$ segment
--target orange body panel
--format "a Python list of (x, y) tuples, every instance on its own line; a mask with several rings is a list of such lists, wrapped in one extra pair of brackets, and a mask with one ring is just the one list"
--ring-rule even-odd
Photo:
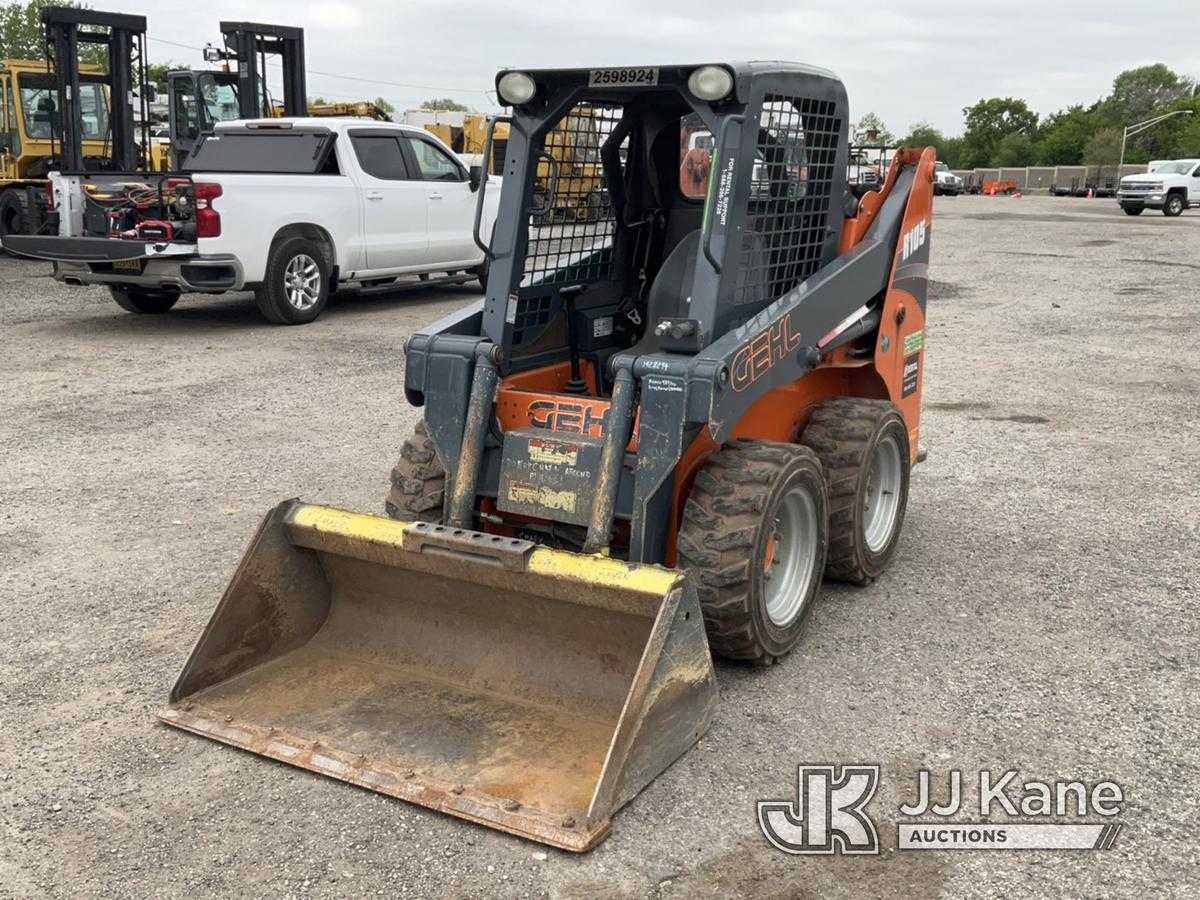
[[(840, 395), (892, 400), (900, 408), (908, 426), (911, 452), (914, 460), (918, 451), (925, 317), (921, 302), (906, 288), (927, 282), (927, 251), (932, 209), (935, 151), (931, 148), (898, 150), (882, 188), (861, 198), (857, 217), (845, 219), (839, 251), (845, 253), (863, 239), (896, 181), (901, 165), (917, 167), (884, 301), (874, 359), (850, 357), (848, 346), (832, 352), (815, 370), (801, 379), (768, 392), (749, 407), (736, 424), (730, 437), (796, 442), (816, 405)], [(562, 393), (570, 374), (569, 363), (563, 363), (511, 375), (502, 380), (497, 397), (496, 413), (505, 430), (535, 426), (563, 433), (601, 435), (609, 400), (597, 397), (595, 372), (585, 361), (583, 374), (592, 396)], [(682, 512), (695, 477), (711, 453), (718, 449), (705, 428), (684, 452), (677, 465), (666, 564), (675, 566), (675, 539)], [(916, 363), (916, 389), (903, 397), (906, 357)], [(635, 420), (629, 450), (637, 450), (639, 420)]]

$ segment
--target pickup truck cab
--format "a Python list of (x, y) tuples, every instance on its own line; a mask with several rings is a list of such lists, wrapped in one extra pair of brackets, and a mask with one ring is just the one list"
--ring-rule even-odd
[(962, 193), (964, 186), (963, 179), (953, 173), (945, 162), (938, 161), (935, 164), (934, 177), (935, 175), (934, 190), (935, 195), (957, 196)]
[[(315, 320), (338, 285), (384, 288), (407, 276), (437, 274), (447, 281), (487, 280), (487, 259), (476, 236), (476, 202), (484, 173), (469, 169), (437, 138), (421, 128), (356, 119), (298, 118), (225, 122), (200, 140), (179, 173), (51, 173), (53, 203), (59, 214), (59, 236), (5, 238), (6, 250), (55, 262), (54, 277), (67, 284), (106, 284), (120, 307), (135, 313), (166, 313), (184, 292), (213, 293), (253, 289), (260, 312), (273, 323), (300, 324)], [(500, 191), (489, 190), (478, 228), (489, 238)]]
[(1168, 217), (1178, 216), (1190, 206), (1200, 206), (1200, 159), (1183, 159), (1167, 162), (1156, 162), (1157, 167), (1152, 172), (1127, 176), (1121, 179), (1117, 195), (1119, 206), (1128, 215), (1140, 215), (1144, 208), (1159, 209)]

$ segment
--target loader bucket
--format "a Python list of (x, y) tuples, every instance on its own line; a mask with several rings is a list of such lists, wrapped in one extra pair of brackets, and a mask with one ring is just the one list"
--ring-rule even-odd
[(709, 725), (718, 694), (696, 593), (679, 571), (547, 549), (527, 541), (424, 523), (406, 523), (288, 501), (266, 517), (159, 715), (168, 724), (290, 764), (564, 849), (584, 852), (606, 837), (614, 813), (696, 742)]

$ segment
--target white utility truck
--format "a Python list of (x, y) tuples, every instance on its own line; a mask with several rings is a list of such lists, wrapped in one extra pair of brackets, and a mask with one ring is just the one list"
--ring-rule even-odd
[(500, 191), (486, 191), (483, 214), (476, 223), (476, 195), (486, 174), (466, 167), (440, 140), (421, 128), (356, 119), (300, 118), (239, 121), (218, 124), (213, 134), (202, 136), (179, 173), (51, 173), (50, 188), (60, 224), (58, 235), (6, 237), (6, 250), (55, 262), (54, 277), (70, 285), (106, 284), (119, 306), (134, 313), (162, 313), (172, 308), (183, 292), (216, 293), (253, 289), (260, 312), (280, 325), (309, 323), (321, 313), (331, 292), (344, 285), (385, 291), (421, 275), (425, 283), (486, 280), (488, 264), (477, 233), (490, 237)]
[(1200, 206), (1200, 158), (1191, 158), (1159, 163), (1153, 172), (1126, 176), (1121, 179), (1117, 196), (1120, 207), (1128, 215), (1137, 216), (1146, 208), (1160, 209), (1165, 216), (1175, 217), (1191, 206)]

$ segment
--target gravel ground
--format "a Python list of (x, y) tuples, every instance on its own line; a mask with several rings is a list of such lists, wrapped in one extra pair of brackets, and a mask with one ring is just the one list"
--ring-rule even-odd
[[(798, 652), (772, 670), (717, 666), (723, 699), (711, 733), (616, 818), (611, 839), (590, 855), (570, 856), (161, 727), (153, 718), (265, 509), (291, 495), (359, 510), (379, 511), (394, 454), (417, 418), (401, 396), (403, 337), (473, 297), (470, 288), (337, 300), (319, 322), (299, 329), (265, 326), (246, 296), (187, 299), (165, 318), (122, 314), (101, 290), (56, 286), (42, 265), (0, 258), (0, 605), (0, 896), (777, 897), (818, 897), (838, 893), (916, 896), (1196, 896), (1200, 739), (1197, 542), (1200, 506), (1199, 216), (1125, 218), (1111, 201), (961, 197), (937, 202), (923, 439), (931, 455), (915, 474), (905, 536), (889, 574), (867, 590), (828, 585)], [(897, 811), (923, 766), (942, 784), (947, 769), (1018, 769), (1023, 777), (1114, 779), (1126, 789), (1122, 835), (1109, 852), (895, 852)], [(884, 782), (871, 807), (884, 845), (879, 857), (791, 857), (770, 848), (756, 827), (754, 800), (794, 796), (798, 762), (877, 762)]]

